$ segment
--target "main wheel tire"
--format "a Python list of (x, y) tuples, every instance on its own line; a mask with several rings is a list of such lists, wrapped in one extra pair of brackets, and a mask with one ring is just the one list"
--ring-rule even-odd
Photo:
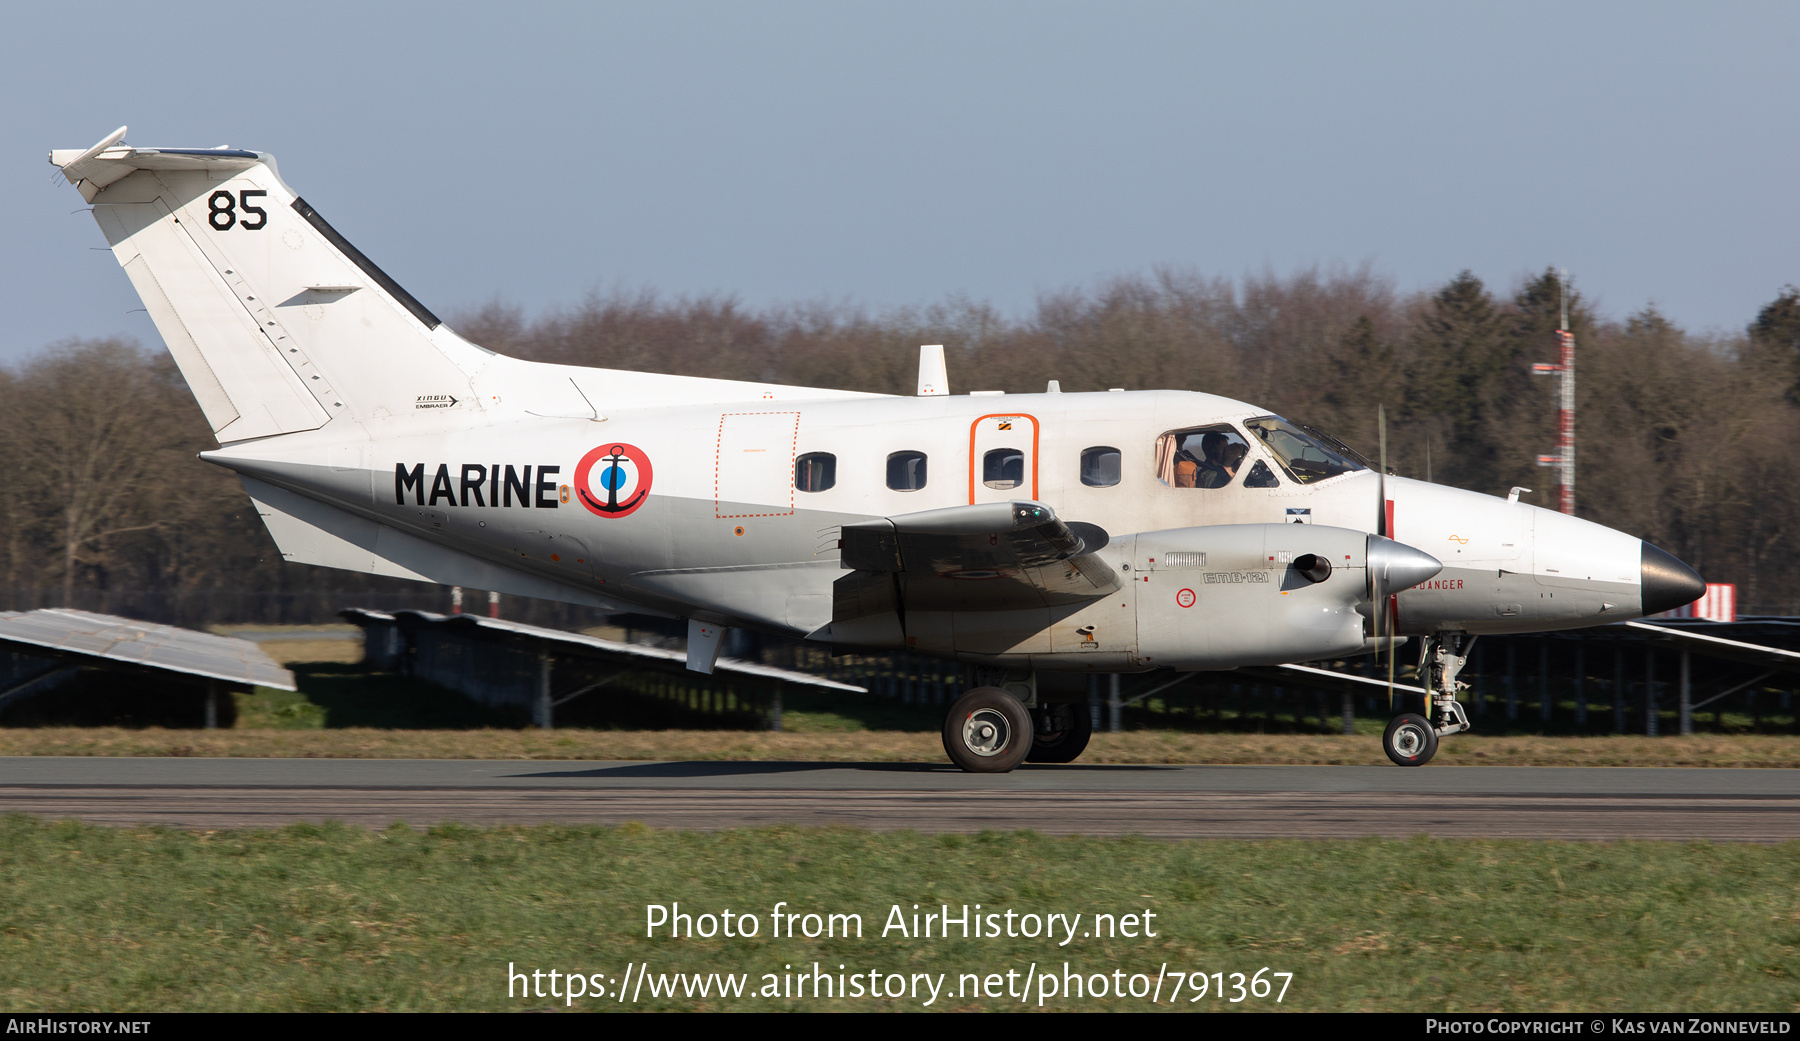
[(952, 761), (966, 772), (993, 773), (1009, 772), (1025, 760), (1033, 745), (1033, 727), (1031, 714), (1018, 699), (1004, 689), (996, 687), (980, 687), (968, 691), (953, 704), (946, 717), (942, 734), (945, 751)]
[(1433, 758), (1438, 747), (1438, 737), (1430, 722), (1421, 715), (1408, 712), (1395, 716), (1386, 727), (1383, 737), (1383, 750), (1395, 764), (1402, 766), (1423, 766)]
[(1035, 732), (1032, 746), (1026, 757), (1026, 762), (1064, 764), (1075, 761), (1087, 747), (1092, 734), (1092, 722), (1088, 706), (1084, 704), (1053, 706), (1062, 710), (1056, 719), (1064, 728), (1047, 733)]

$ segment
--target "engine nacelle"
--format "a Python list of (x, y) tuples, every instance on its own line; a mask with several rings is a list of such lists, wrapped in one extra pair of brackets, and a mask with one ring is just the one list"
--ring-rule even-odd
[[(1441, 567), (1435, 559), (1408, 547), (1358, 531), (1310, 524), (1255, 524), (1207, 526), (1143, 533), (1136, 536), (1134, 572), (1137, 613), (1136, 665), (1193, 670), (1224, 669), (1240, 666), (1280, 664), (1365, 653), (1370, 605), (1389, 591), (1427, 579)], [(1376, 574), (1369, 572), (1373, 552)]]
[(1356, 530), (1306, 524), (1250, 524), (1202, 526), (1112, 537), (1094, 561), (1121, 577), (1118, 590), (1086, 601), (1012, 609), (937, 610), (910, 608), (901, 615), (889, 576), (861, 574), (839, 581), (835, 636), (867, 646), (900, 646), (975, 663), (1053, 671), (1112, 672), (1164, 667), (1197, 671), (1280, 664), (1367, 653), (1375, 604), (1392, 592), (1429, 579), (1443, 567), (1436, 559), (1410, 547)]

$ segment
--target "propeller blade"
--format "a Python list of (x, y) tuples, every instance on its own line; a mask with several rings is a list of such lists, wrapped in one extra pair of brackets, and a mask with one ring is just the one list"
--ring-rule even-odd
[[(1379, 454), (1378, 471), (1377, 534), (1384, 538), (1392, 538), (1388, 531), (1385, 484), (1387, 469), (1387, 447), (1384, 404), (1378, 404), (1378, 436)], [(1388, 595), (1386, 591), (1386, 568), (1382, 567), (1380, 578), (1373, 583), (1373, 590), (1376, 594), (1374, 634), (1378, 642), (1386, 635), (1388, 642), (1387, 650), (1390, 668), (1390, 698), (1391, 702), (1392, 638), (1387, 622), (1388, 606)]]
[(1388, 530), (1385, 484), (1388, 468), (1385, 411), (1384, 405), (1378, 404), (1378, 431), (1379, 453), (1378, 488), (1378, 510), (1377, 533), (1385, 538), (1393, 538), (1392, 533)]
[(1387, 654), (1388, 674), (1388, 687), (1389, 711), (1393, 712), (1395, 697), (1395, 674), (1396, 668), (1394, 654), (1394, 648), (1392, 630), (1393, 626), (1390, 625), (1389, 630)]

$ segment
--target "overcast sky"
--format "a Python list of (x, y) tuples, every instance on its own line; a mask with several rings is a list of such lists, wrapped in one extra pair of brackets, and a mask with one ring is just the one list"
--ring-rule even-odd
[(1620, 317), (1651, 302), (1691, 330), (1737, 330), (1800, 271), (1795, 100), (1800, 96), (1800, 4), (1504, 3), (759, 3), (160, 3), (9, 4), (0, 35), (0, 177), (6, 228), (0, 260), (0, 362), (14, 361), (62, 337), (125, 334), (160, 343), (92, 220), (44, 159), (50, 147), (86, 147), (123, 122), (136, 146), (238, 146), (276, 153), (285, 179), (360, 248), (435, 311), (450, 314), (496, 298), (537, 313), (613, 287), (734, 296), (748, 305), (825, 300), (884, 310), (965, 295), (1022, 316), (1041, 294), (1168, 265), (1221, 276), (1367, 263), (1406, 290), (1435, 287), (1465, 267), (1503, 290), (1546, 265), (1564, 266), (1607, 314)]

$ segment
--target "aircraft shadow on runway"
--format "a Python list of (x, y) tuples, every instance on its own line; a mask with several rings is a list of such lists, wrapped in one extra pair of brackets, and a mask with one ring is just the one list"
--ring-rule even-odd
[[(932, 773), (961, 774), (960, 769), (948, 763), (866, 763), (755, 761), (684, 761), (632, 764), (566, 771), (552, 771), (507, 775), (519, 778), (656, 778), (723, 777), (841, 770), (858, 772), (924, 774)], [(1020, 770), (1034, 773), (1057, 771), (1097, 773), (1161, 771), (1172, 768), (1158, 765), (1085, 765), (1025, 764)]]

